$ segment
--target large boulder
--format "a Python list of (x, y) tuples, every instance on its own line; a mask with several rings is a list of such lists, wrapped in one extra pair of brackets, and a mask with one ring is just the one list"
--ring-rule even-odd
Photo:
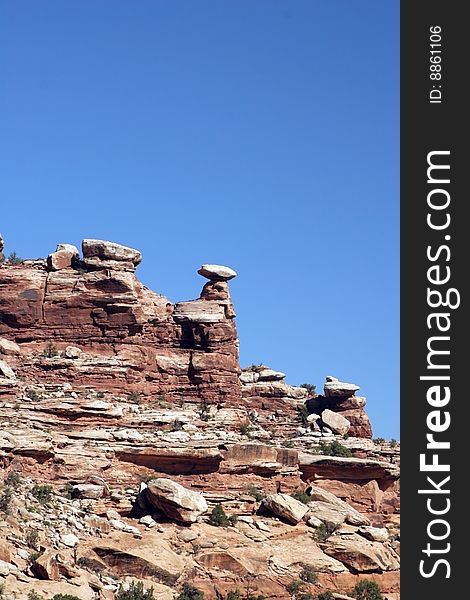
[(5, 338), (0, 338), (0, 354), (11, 355), (17, 355), (21, 353), (20, 347), (13, 341), (9, 340)]
[(357, 385), (350, 383), (342, 382), (335, 378), (329, 376), (324, 386), (324, 393), (327, 398), (335, 397), (338, 398), (346, 398), (352, 396), (356, 391), (360, 389)]
[(56, 271), (71, 267), (75, 261), (78, 261), (79, 257), (79, 252), (75, 245), (68, 244), (57, 244), (56, 251), (48, 255), (47, 260), (47, 265), (50, 270)]
[(293, 524), (296, 524), (301, 521), (309, 509), (306, 505), (287, 494), (282, 493), (278, 493), (267, 496), (262, 503), (263, 508), (277, 516), (282, 518)]
[(382, 543), (369, 541), (357, 534), (350, 534), (346, 535), (337, 535), (331, 536), (323, 549), (325, 553), (341, 562), (354, 572), (361, 573), (390, 571), (399, 569), (399, 560), (397, 555), (388, 547)]
[(350, 427), (350, 422), (344, 417), (340, 414), (333, 411), (329, 409), (325, 409), (321, 414), (321, 418), (324, 424), (328, 427), (335, 433), (341, 435), (345, 435), (349, 431)]
[(11, 367), (4, 361), (0, 359), (0, 377), (3, 377), (7, 379), (16, 379), (16, 377), (15, 373)]
[(199, 274), (208, 279), (212, 281), (227, 281), (233, 278), (237, 275), (236, 271), (226, 266), (221, 265), (209, 264), (204, 264), (198, 271)]
[(208, 508), (207, 502), (202, 494), (192, 491), (169, 479), (163, 478), (157, 478), (150, 481), (148, 484), (146, 495), (148, 501), (151, 505), (164, 513), (168, 518), (185, 523), (192, 523), (196, 521), (198, 517), (206, 512)]
[(99, 269), (109, 269), (134, 271), (136, 266), (141, 262), (142, 258), (140, 251), (123, 245), (108, 241), (91, 239), (84, 239), (82, 242), (83, 262), (87, 267)]

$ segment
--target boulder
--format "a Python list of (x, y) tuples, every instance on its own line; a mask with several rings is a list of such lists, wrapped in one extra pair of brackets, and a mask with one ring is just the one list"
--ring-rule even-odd
[(82, 243), (83, 261), (85, 265), (91, 268), (102, 269), (110, 269), (134, 271), (136, 266), (141, 263), (142, 257), (140, 251), (123, 245), (108, 241), (91, 239), (84, 239)]
[(72, 548), (76, 547), (79, 543), (79, 539), (75, 534), (71, 533), (67, 534), (65, 534), (61, 535), (61, 542), (66, 546)]
[(16, 377), (15, 373), (11, 367), (4, 361), (0, 359), (0, 377), (3, 377), (7, 379), (16, 379)]
[(287, 494), (281, 493), (273, 494), (266, 497), (262, 502), (262, 507), (275, 515), (284, 519), (293, 524), (296, 524), (301, 521), (309, 509), (306, 505)]
[(63, 357), (66, 358), (71, 359), (75, 359), (79, 358), (82, 353), (81, 349), (78, 348), (74, 346), (67, 346), (64, 351), (63, 353)]
[(70, 268), (73, 264), (73, 263), (79, 259), (79, 251), (74, 245), (68, 244), (58, 244), (55, 252), (48, 255), (47, 260), (47, 265), (49, 270), (58, 271), (66, 268)]
[(198, 271), (199, 274), (208, 279), (212, 281), (227, 281), (233, 279), (237, 275), (236, 271), (226, 266), (211, 264), (204, 264)]
[(357, 534), (349, 534), (347, 535), (335, 535), (330, 537), (327, 544), (324, 549), (325, 553), (341, 562), (354, 572), (361, 573), (390, 571), (399, 569), (399, 563), (398, 556), (388, 547), (378, 542), (372, 542)]
[(345, 398), (352, 396), (356, 391), (360, 389), (356, 384), (342, 382), (336, 379), (329, 376), (324, 386), (324, 393), (327, 398), (335, 397), (338, 398), (344, 397)]
[(285, 379), (286, 375), (284, 373), (273, 370), (273, 369), (266, 368), (259, 371), (258, 372), (258, 377), (259, 381), (276, 381)]
[(341, 435), (345, 435), (349, 431), (350, 427), (350, 422), (344, 417), (340, 414), (333, 411), (329, 409), (325, 409), (321, 414), (321, 418), (324, 424), (328, 426), (334, 433)]
[(382, 542), (382, 543), (386, 542), (389, 538), (389, 531), (385, 528), (380, 528), (369, 526), (363, 526), (358, 529), (358, 533), (367, 539), (371, 541)]
[(74, 498), (85, 499), (98, 499), (103, 497), (105, 491), (103, 485), (87, 484), (77, 484), (72, 487), (72, 494)]
[(17, 355), (21, 353), (20, 347), (14, 342), (10, 340), (4, 338), (0, 338), (0, 354), (9, 355)]
[(32, 570), (37, 577), (42, 580), (47, 580), (56, 581), (60, 579), (60, 571), (59, 564), (56, 557), (57, 552), (53, 550), (48, 550), (37, 557), (32, 564)]
[(192, 523), (196, 521), (198, 517), (206, 512), (208, 508), (207, 502), (202, 494), (192, 491), (169, 479), (163, 478), (152, 479), (148, 484), (147, 493), (147, 498), (151, 505), (160, 510), (169, 518), (184, 523)]

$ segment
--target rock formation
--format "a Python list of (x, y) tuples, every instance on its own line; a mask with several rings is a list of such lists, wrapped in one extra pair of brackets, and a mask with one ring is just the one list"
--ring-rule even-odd
[[(318, 582), (307, 587), (313, 595), (329, 589), (347, 594), (361, 577), (375, 580), (390, 600), (398, 598), (399, 570), (399, 452), (395, 444), (373, 442), (364, 399), (355, 395), (359, 387), (328, 376), (321, 396), (308, 387), (287, 385), (285, 374), (265, 365), (239, 366), (235, 312), (227, 283), (237, 275), (230, 267), (204, 264), (198, 272), (207, 279), (198, 299), (174, 303), (141, 285), (134, 273), (143, 256), (137, 250), (106, 241), (84, 239), (81, 258), (77, 247), (60, 243), (47, 259), (0, 265), (0, 481), (0, 582), (7, 597), (26, 600), (32, 590), (47, 598), (59, 593), (90, 599), (112, 600), (119, 586), (137, 580), (153, 586), (159, 598), (171, 600), (186, 581), (204, 591), (207, 600), (248, 584), (270, 599), (289, 599), (288, 587), (306, 565), (318, 573)], [(219, 504), (226, 515), (226, 526), (216, 527), (210, 515)], [(332, 455), (332, 448), (341, 448), (342, 455)]]

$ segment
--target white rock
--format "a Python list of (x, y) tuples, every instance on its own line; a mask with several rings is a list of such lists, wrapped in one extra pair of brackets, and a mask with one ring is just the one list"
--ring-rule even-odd
[(139, 523), (144, 525), (149, 528), (151, 528), (155, 526), (157, 524), (155, 520), (149, 515), (144, 515), (139, 521)]
[(304, 515), (308, 512), (309, 509), (306, 505), (287, 494), (279, 493), (267, 496), (262, 502), (262, 505), (271, 512), (277, 516), (284, 518), (291, 523), (296, 524), (303, 519)]
[(0, 377), (3, 377), (9, 379), (16, 379), (16, 377), (15, 373), (11, 367), (4, 361), (0, 359)]
[(70, 359), (75, 359), (79, 358), (82, 353), (81, 349), (78, 348), (73, 346), (67, 346), (64, 351), (63, 354), (64, 357)]
[(249, 516), (243, 515), (242, 515), (238, 517), (238, 521), (243, 522), (249, 524), (253, 524), (254, 522), (253, 518)]
[(19, 345), (12, 341), (5, 338), (0, 338), (0, 354), (11, 355), (17, 355), (21, 353)]
[(258, 372), (259, 377), (259, 381), (277, 381), (285, 379), (286, 375), (284, 373), (267, 368)]
[(349, 420), (344, 417), (340, 414), (330, 410), (331, 409), (325, 409), (321, 414), (321, 418), (324, 424), (328, 426), (334, 433), (341, 435), (345, 435), (349, 430), (351, 425)]
[(327, 381), (324, 386), (324, 393), (326, 397), (342, 397), (344, 398), (352, 396), (356, 391), (360, 389), (357, 385), (350, 383), (345, 383), (333, 378), (333, 380)]
[(306, 524), (311, 527), (316, 528), (320, 527), (323, 523), (323, 521), (316, 517), (312, 515), (307, 519)]
[(77, 257), (79, 257), (79, 252), (78, 248), (74, 245), (65, 243), (58, 243), (56, 247), (56, 252), (63, 251), (64, 251), (68, 252)]
[(75, 547), (79, 544), (79, 539), (75, 534), (69, 533), (71, 534), (66, 534), (62, 535), (60, 539), (62, 543), (68, 547), (74, 548)]
[(192, 491), (169, 479), (163, 478), (157, 478), (152, 480), (148, 483), (147, 496), (150, 503), (156, 508), (160, 510), (168, 517), (175, 520), (187, 523), (192, 523), (196, 521), (199, 516), (207, 512), (208, 508), (207, 502), (202, 494)]
[(386, 542), (389, 538), (389, 531), (385, 528), (378, 528), (370, 526), (363, 526), (358, 529), (358, 533), (367, 539), (372, 541), (381, 542)]
[(255, 521), (255, 526), (260, 530), (267, 533), (271, 531), (270, 527), (263, 521)]
[(236, 271), (226, 266), (221, 265), (209, 264), (204, 264), (198, 271), (199, 274), (206, 278), (210, 280), (221, 281), (227, 281), (233, 278), (237, 275)]

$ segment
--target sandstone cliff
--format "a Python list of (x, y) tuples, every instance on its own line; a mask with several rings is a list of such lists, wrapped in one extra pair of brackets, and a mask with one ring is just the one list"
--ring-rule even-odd
[[(0, 265), (0, 455), (4, 482), (0, 491), (0, 581), (12, 598), (24, 599), (32, 589), (45, 594), (70, 593), (83, 598), (113, 598), (118, 587), (133, 577), (153, 583), (159, 598), (173, 598), (186, 580), (195, 583), (209, 599), (250, 582), (268, 598), (289, 598), (288, 585), (308, 564), (318, 573), (318, 583), (309, 585), (313, 594), (326, 589), (347, 593), (362, 574), (378, 581), (389, 598), (398, 596), (399, 459), (395, 445), (373, 443), (364, 398), (355, 395), (359, 387), (328, 376), (321, 395), (303, 387), (287, 385), (284, 374), (260, 364), (240, 369), (235, 314), (228, 283), (237, 273), (226, 267), (205, 264), (199, 271), (207, 280), (198, 299), (174, 304), (143, 286), (134, 275), (141, 252), (110, 242), (83, 240), (82, 257), (76, 247), (61, 243), (47, 259)], [(218, 502), (233, 519), (230, 527), (215, 527), (208, 516)], [(37, 491), (51, 484), (43, 503)], [(344, 456), (334, 456), (334, 447), (342, 448)]]

